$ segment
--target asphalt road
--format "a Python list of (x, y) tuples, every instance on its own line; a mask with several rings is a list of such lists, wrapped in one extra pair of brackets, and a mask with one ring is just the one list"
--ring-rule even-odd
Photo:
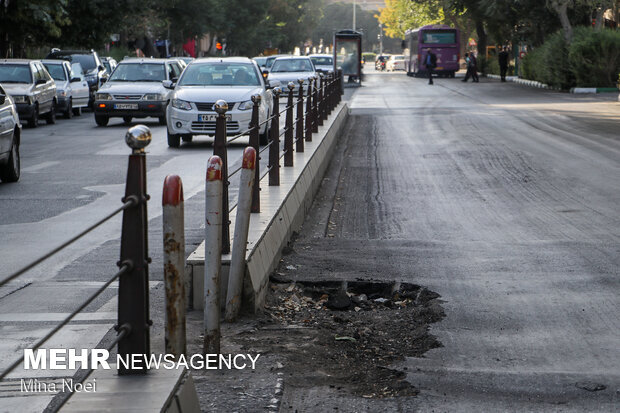
[(446, 318), (430, 327), (443, 346), (395, 365), (420, 392), (416, 398), (368, 399), (344, 395), (338, 389), (314, 385), (286, 387), (281, 407), (285, 411), (473, 411), (619, 411), (620, 399), (620, 107), (616, 96), (578, 96), (482, 79), (479, 84), (465, 84), (456, 79), (437, 79), (434, 86), (402, 74), (369, 74), (350, 102), (352, 118), (311, 212), (287, 262), (297, 267), (286, 275), (308, 280), (367, 279), (405, 281), (421, 285), (441, 295)]

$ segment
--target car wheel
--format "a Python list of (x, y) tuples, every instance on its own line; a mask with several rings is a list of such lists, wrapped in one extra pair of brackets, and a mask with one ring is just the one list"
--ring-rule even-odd
[(193, 138), (193, 135), (189, 134), (184, 134), (186, 135), (182, 135), (181, 137), (183, 141), (188, 143), (192, 142)]
[(73, 115), (72, 100), (71, 98), (70, 100), (67, 109), (64, 114), (64, 117), (67, 119), (71, 119)]
[(166, 117), (164, 116), (160, 117), (158, 119), (160, 125), (165, 125), (167, 124), (166, 119)]
[(77, 116), (81, 116), (82, 112), (82, 108), (80, 107), (76, 107), (78, 108), (72, 108), (73, 115)]
[(18, 182), (20, 175), (20, 165), (19, 146), (14, 138), (10, 154), (7, 164), (0, 166), (0, 180), (6, 183), (9, 182)]
[(31, 128), (36, 128), (38, 125), (39, 116), (39, 112), (38, 105), (35, 105), (35, 110), (34, 108), (33, 114), (31, 118), (28, 122), (28, 126)]
[(131, 122), (132, 121), (132, 117), (130, 116), (125, 116), (124, 115), (123, 120), (126, 124)]
[(180, 141), (181, 135), (179, 134), (171, 134), (168, 130), (167, 135), (168, 146), (174, 148), (178, 148), (180, 145)]
[(50, 111), (46, 116), (46, 123), (50, 125), (56, 123), (56, 104), (57, 103), (53, 102), (52, 107)]
[(109, 118), (108, 116), (99, 115), (95, 115), (95, 121), (98, 126), (104, 127), (108, 124)]

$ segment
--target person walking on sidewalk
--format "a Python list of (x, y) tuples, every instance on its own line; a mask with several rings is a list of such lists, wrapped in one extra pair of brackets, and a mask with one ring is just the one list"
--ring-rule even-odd
[(428, 71), (429, 77), (429, 85), (433, 85), (433, 74), (432, 76), (433, 71), (437, 66), (437, 57), (432, 51), (429, 47), (427, 50), (427, 54), (425, 60), (425, 65)]
[(501, 80), (502, 82), (506, 82), (506, 75), (508, 67), (509, 53), (508, 55), (507, 48), (504, 46), (501, 51), (498, 55), (498, 64), (499, 62)]

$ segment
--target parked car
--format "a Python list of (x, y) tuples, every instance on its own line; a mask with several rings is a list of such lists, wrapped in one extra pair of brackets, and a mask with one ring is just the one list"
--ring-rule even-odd
[(57, 105), (56, 112), (64, 114), (65, 118), (69, 119), (74, 114), (78, 115), (81, 114), (81, 109), (88, 106), (89, 96), (89, 87), (84, 77), (83, 70), (78, 62), (72, 65), (69, 61), (55, 60), (42, 60), (43, 64), (54, 80), (56, 84), (56, 89)]
[(7, 94), (3, 87), (0, 84), (0, 180), (3, 182), (15, 182), (19, 180), (20, 174), (20, 158), (19, 151), (21, 132), (21, 127), (18, 114), (17, 109), (11, 96)]
[[(169, 147), (179, 147), (181, 139), (190, 143), (195, 135), (215, 135), (216, 113), (213, 106), (217, 100), (223, 99), (228, 103), (227, 120), (227, 135), (235, 135), (249, 129), (253, 104), (251, 97), (257, 93), (262, 97), (259, 109), (259, 122), (265, 121), (273, 111), (272, 93), (269, 85), (263, 78), (257, 64), (249, 58), (237, 57), (227, 58), (204, 58), (198, 59), (189, 64), (176, 84), (170, 81), (164, 82), (165, 86), (174, 90), (167, 110), (168, 142)], [(266, 122), (259, 131), (261, 144), (267, 143), (270, 122)]]
[(333, 56), (328, 54), (315, 54), (308, 56), (314, 65), (317, 72), (330, 73), (334, 71)]
[[(267, 78), (270, 83), (276, 81), (283, 85), (287, 85), (290, 81), (296, 85), (292, 92), (296, 93), (299, 89), (298, 79), (302, 79), (306, 80), (311, 77), (315, 76), (317, 74), (310, 58), (305, 56), (292, 56), (288, 57), (281, 57), (276, 59), (273, 64)], [(283, 94), (288, 94), (288, 88), (283, 88)]]
[(57, 103), (55, 82), (40, 61), (19, 59), (5, 59), (0, 61), (0, 82), (4, 87), (5, 91), (12, 96), (12, 100), (16, 105), (21, 122), (27, 120), (30, 127), (36, 127), (40, 116), (44, 116), (48, 124), (54, 124), (56, 120), (56, 107)]
[(122, 117), (127, 124), (134, 118), (156, 117), (162, 125), (166, 123), (166, 110), (171, 92), (163, 86), (162, 82), (168, 80), (174, 82), (178, 79), (183, 70), (177, 59), (127, 58), (120, 62), (109, 79), (96, 94), (95, 107), (95, 120), (98, 126), (107, 126), (110, 117)]
[(262, 71), (264, 67), (265, 68), (268, 57), (266, 56), (258, 56), (251, 59), (257, 63), (257, 64)]
[(111, 75), (113, 71), (118, 64), (116, 60), (114, 58), (110, 57), (101, 57), (101, 60), (109, 76), (110, 75)]
[(85, 72), (86, 80), (89, 86), (90, 91), (89, 102), (89, 106), (93, 108), (95, 93), (101, 85), (109, 76), (109, 75), (106, 69), (98, 55), (95, 51), (71, 50), (61, 50), (55, 49), (45, 57), (47, 59), (66, 60), (72, 63), (77, 62), (81, 64)]
[(388, 60), (385, 67), (387, 72), (392, 72), (398, 70), (405, 70), (405, 56), (403, 55), (392, 55)]

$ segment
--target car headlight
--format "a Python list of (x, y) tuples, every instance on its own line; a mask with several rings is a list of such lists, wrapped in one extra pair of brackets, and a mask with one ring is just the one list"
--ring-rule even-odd
[(25, 103), (30, 104), (30, 100), (29, 96), (21, 95), (14, 95), (12, 97), (15, 103)]
[(112, 96), (110, 94), (106, 93), (97, 93), (96, 96), (96, 100), (113, 100)]
[(172, 102), (172, 106), (175, 108), (185, 110), (191, 110), (192, 108), (190, 102), (185, 101), (180, 99), (173, 99)]
[(160, 101), (164, 100), (164, 99), (163, 95), (155, 93), (151, 93), (153, 94), (146, 94), (143, 96), (143, 100), (150, 101)]
[(239, 110), (248, 110), (252, 109), (253, 105), (253, 103), (250, 99), (249, 101), (241, 102), (238, 107)]

